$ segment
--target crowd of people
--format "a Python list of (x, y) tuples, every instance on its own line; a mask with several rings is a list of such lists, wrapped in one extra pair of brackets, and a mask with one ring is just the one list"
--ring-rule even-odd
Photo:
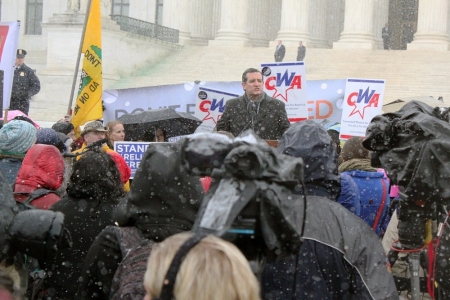
[[(366, 138), (352, 137), (342, 145), (336, 124), (326, 125), (309, 120), (290, 124), (283, 103), (263, 93), (261, 71), (251, 68), (242, 74), (243, 95), (228, 102), (214, 132), (196, 134), (169, 144), (162, 127), (154, 131), (148, 148), (133, 179), (124, 158), (113, 150), (115, 142), (127, 140), (124, 124), (117, 120), (104, 124), (99, 119), (88, 123), (81, 130), (79, 140), (75, 136), (76, 129), (66, 118), (57, 122), (50, 128), (41, 128), (25, 117), (6, 121), (0, 129), (0, 190), (4, 201), (0, 231), (0, 297), (7, 299), (143, 299), (398, 299), (400, 290), (387, 262), (389, 247), (397, 239), (405, 241), (403, 232), (395, 225), (404, 220), (401, 213), (391, 210), (391, 201), (399, 197), (392, 193), (397, 180), (393, 182), (386, 176), (392, 172), (389, 164), (376, 167), (370, 153), (386, 150), (386, 143), (380, 144), (379, 126), (373, 127)], [(14, 221), (21, 215), (33, 214), (46, 222), (28, 228), (31, 218)], [(279, 140), (276, 149), (268, 145), (265, 140)], [(438, 278), (434, 281), (444, 290), (446, 282)], [(30, 233), (40, 229), (41, 240)], [(448, 258), (437, 255), (441, 266)], [(437, 274), (446, 273), (437, 267)]]

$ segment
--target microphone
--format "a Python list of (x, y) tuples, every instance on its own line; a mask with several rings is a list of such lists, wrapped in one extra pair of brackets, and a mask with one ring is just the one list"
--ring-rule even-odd
[(94, 142), (91, 144), (87, 146), (85, 147), (89, 149), (100, 147), (101, 146), (109, 140), (106, 138), (103, 139), (99, 140)]

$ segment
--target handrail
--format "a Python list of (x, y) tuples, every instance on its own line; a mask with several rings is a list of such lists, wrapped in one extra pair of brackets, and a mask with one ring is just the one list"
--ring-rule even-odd
[(120, 27), (120, 30), (131, 33), (139, 35), (157, 39), (167, 42), (177, 44), (179, 43), (179, 30), (159, 25), (152, 23), (129, 17), (120, 15), (111, 15), (111, 19), (117, 22)]

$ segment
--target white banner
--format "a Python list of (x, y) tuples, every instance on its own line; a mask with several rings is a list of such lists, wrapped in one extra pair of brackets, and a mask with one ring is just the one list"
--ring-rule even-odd
[(308, 119), (306, 80), (305, 62), (282, 62), (278, 63), (261, 63), (261, 71), (263, 75), (264, 86), (264, 90), (268, 95), (285, 103), (286, 111), (290, 122), (296, 122)]
[(342, 114), (340, 135), (340, 139), (347, 140), (354, 136), (365, 137), (366, 129), (373, 117), (382, 113), (382, 109), (385, 85), (385, 80), (377, 79), (347, 79)]
[(20, 28), (20, 24), (19, 20), (14, 22), (0, 22), (0, 70), (4, 71), (3, 92), (3, 108), (9, 108), (11, 93), (12, 86), (14, 74), (14, 69), (18, 44)]
[(201, 120), (202, 124), (197, 128), (196, 132), (212, 132), (216, 125), (218, 120), (221, 116), (224, 110), (226, 102), (230, 99), (236, 98), (240, 96), (239, 95), (227, 92), (202, 87), (198, 87), (197, 99), (194, 116)]
[[(106, 122), (114, 120), (125, 114), (131, 114), (148, 110), (161, 108), (170, 107), (180, 112), (195, 113), (195, 109), (199, 87), (216, 90), (238, 95), (243, 95), (242, 84), (239, 80), (232, 82), (201, 82), (136, 88), (103, 91), (103, 102), (105, 109), (103, 113), (104, 121)], [(307, 91), (308, 96), (307, 107), (308, 118), (320, 123), (325, 119), (336, 122), (341, 122), (342, 106), (344, 98), (346, 80), (342, 79), (336, 79), (334, 80), (311, 80), (307, 81), (308, 90)]]

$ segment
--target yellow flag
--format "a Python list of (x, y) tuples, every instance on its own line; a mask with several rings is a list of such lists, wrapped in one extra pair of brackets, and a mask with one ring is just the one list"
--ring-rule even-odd
[(88, 121), (94, 120), (102, 118), (102, 54), (101, 31), (101, 23), (100, 0), (92, 0), (88, 18), (85, 30), (85, 35), (82, 48), (83, 60), (81, 76), (79, 90), (75, 106), (73, 112), (72, 122), (75, 128), (86, 123)]

